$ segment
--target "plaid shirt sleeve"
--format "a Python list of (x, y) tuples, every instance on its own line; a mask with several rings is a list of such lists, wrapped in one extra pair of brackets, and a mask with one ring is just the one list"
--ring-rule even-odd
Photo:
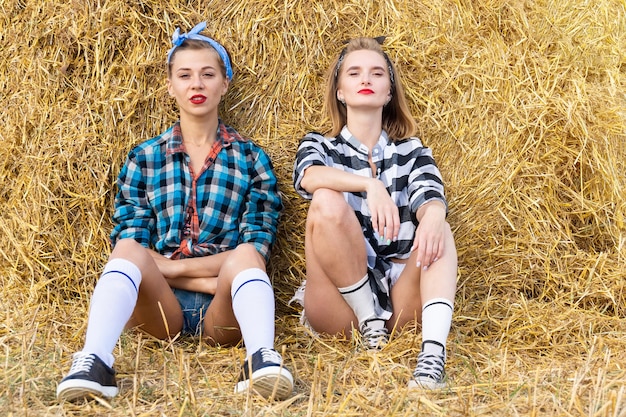
[(269, 258), (271, 246), (275, 241), (279, 218), (283, 205), (278, 189), (277, 179), (270, 159), (263, 150), (253, 145), (256, 151), (251, 152), (250, 176), (251, 180), (249, 192), (245, 204), (245, 208), (241, 218), (240, 228), (240, 241), (246, 243), (253, 243), (259, 252), (267, 261)]
[(132, 238), (144, 246), (149, 247), (151, 240), (152, 231), (154, 230), (155, 220), (152, 208), (148, 200), (146, 190), (145, 176), (142, 172), (141, 164), (134, 151), (130, 151), (126, 161), (119, 174), (117, 182), (118, 190), (115, 199), (115, 207), (113, 218), (115, 225), (110, 237), (113, 245), (120, 239), (127, 238)]

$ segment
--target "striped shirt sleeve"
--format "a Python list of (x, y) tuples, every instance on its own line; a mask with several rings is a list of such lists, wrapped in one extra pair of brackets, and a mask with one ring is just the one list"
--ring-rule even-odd
[(433, 200), (441, 201), (447, 209), (447, 203), (444, 192), (444, 186), (441, 174), (433, 157), (431, 149), (426, 147), (419, 147), (414, 151), (413, 162), (413, 166), (409, 174), (408, 186), (409, 206), (412, 213), (416, 213), (419, 208), (424, 204)]
[(294, 188), (298, 194), (307, 199), (312, 199), (312, 194), (308, 193), (301, 185), (305, 170), (309, 167), (314, 165), (323, 166), (327, 166), (327, 157), (331, 150), (325, 137), (318, 133), (314, 132), (307, 134), (300, 142), (296, 155), (296, 159), (294, 163), (293, 178)]

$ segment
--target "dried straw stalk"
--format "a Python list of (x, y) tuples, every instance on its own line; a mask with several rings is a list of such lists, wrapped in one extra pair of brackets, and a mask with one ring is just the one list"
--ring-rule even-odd
[[(408, 1), (199, 1), (173, 2), (107, 0), (42, 2), (7, 0), (0, 3), (0, 82), (3, 128), (0, 134), (0, 172), (5, 184), (0, 194), (0, 353), (0, 407), (10, 415), (340, 415), (344, 416), (474, 415), (625, 415), (625, 234), (626, 4), (619, 0), (542, 2), (529, 0), (472, 2), (441, 0), (423, 3)], [(188, 339), (158, 342), (136, 333), (124, 334), (116, 353), (123, 393), (113, 401), (74, 405), (56, 403), (53, 389), (67, 366), (70, 353), (81, 346), (91, 289), (107, 256), (114, 180), (129, 148), (162, 131), (176, 119), (176, 110), (164, 87), (164, 59), (174, 27), (187, 29), (200, 20), (207, 20), (210, 34), (224, 43), (233, 55), (236, 77), (222, 110), (223, 118), (266, 148), (275, 162), (286, 204), (271, 270), (279, 302), (277, 334), (297, 378), (297, 393), (289, 402), (277, 403), (231, 394), (243, 350), (212, 348)], [(377, 355), (355, 353), (350, 343), (332, 338), (315, 339), (297, 322), (298, 311), (285, 305), (304, 276), (303, 233), (307, 205), (291, 188), (291, 170), (297, 142), (307, 130), (329, 128), (321, 109), (324, 70), (349, 37), (389, 35), (385, 47), (399, 66), (423, 141), (433, 148), (445, 178), (460, 261), (455, 320), (448, 346), (451, 389), (442, 393), (418, 393), (405, 390), (420, 341), (419, 327), (400, 332), (385, 351)]]

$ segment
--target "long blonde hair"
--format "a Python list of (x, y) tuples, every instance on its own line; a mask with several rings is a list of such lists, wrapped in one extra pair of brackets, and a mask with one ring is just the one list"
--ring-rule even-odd
[(337, 100), (337, 88), (341, 67), (345, 58), (349, 53), (360, 50), (369, 50), (379, 53), (386, 61), (390, 75), (392, 97), (390, 101), (383, 109), (382, 126), (391, 140), (397, 140), (413, 136), (417, 129), (417, 125), (409, 110), (404, 93), (404, 89), (398, 73), (394, 65), (382, 49), (377, 39), (361, 37), (350, 40), (337, 58), (333, 62), (327, 72), (325, 104), (326, 111), (332, 122), (332, 130), (328, 133), (332, 136), (337, 136), (346, 124), (347, 120), (346, 107)]

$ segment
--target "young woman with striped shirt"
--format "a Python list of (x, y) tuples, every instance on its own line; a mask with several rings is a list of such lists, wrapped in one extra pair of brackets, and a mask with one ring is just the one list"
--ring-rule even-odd
[(410, 387), (443, 388), (445, 384), (446, 341), (451, 325), (457, 273), (457, 255), (451, 229), (446, 220), (447, 208), (442, 178), (430, 150), (415, 136), (416, 124), (408, 109), (401, 80), (393, 64), (375, 38), (351, 39), (328, 70), (325, 104), (333, 125), (329, 134), (308, 133), (300, 143), (294, 166), (294, 186), (298, 193), (311, 201), (307, 217), (305, 242), (306, 281), (294, 297), (304, 305), (303, 317), (316, 332), (349, 335), (356, 329), (367, 349), (382, 349), (388, 341), (392, 329), (416, 320), (422, 329), (422, 349), (417, 358), (417, 365), (409, 383)]

